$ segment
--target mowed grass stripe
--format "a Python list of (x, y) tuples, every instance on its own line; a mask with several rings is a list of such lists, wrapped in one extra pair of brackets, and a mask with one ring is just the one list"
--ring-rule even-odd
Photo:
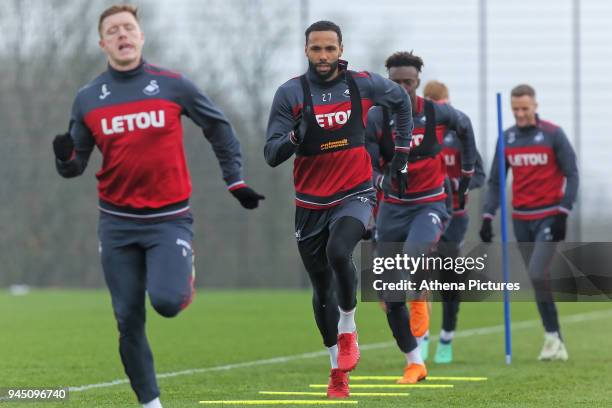
[[(266, 365), (287, 363), (293, 361), (328, 356), (328, 350), (320, 351), (280, 357), (224, 365), (212, 367), (198, 368), (158, 374), (157, 377), (159, 379), (221, 371), (226, 371), (241, 368), (246, 368)], [(579, 323), (586, 321), (608, 318), (612, 316), (612, 310), (605, 310), (569, 315), (560, 319), (564, 324)], [(460, 338), (492, 334), (503, 332), (505, 326), (501, 325), (469, 329), (457, 332), (455, 338), (462, 337)], [(92, 389), (111, 387), (128, 383), (128, 379), (117, 379), (112, 381), (69, 387), (69, 392), (77, 392), (86, 391)], [(512, 324), (512, 330), (521, 330), (541, 326), (541, 320), (523, 320)], [(359, 346), (361, 350), (370, 350), (390, 347), (395, 345), (395, 342), (383, 342), (363, 345)], [(429, 336), (432, 341), (437, 340), (437, 336)]]

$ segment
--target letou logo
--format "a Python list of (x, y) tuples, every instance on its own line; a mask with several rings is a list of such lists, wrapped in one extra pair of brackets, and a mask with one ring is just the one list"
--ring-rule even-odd
[(529, 166), (548, 165), (548, 155), (545, 153), (522, 153), (520, 154), (512, 154), (508, 155), (508, 160), (513, 167)]
[(106, 118), (101, 119), (101, 124), (102, 132), (106, 135), (111, 135), (128, 131), (133, 131), (136, 129), (145, 130), (152, 127), (155, 128), (163, 128), (165, 125), (165, 114), (163, 110), (143, 112), (125, 115), (110, 117), (110, 127), (109, 122)]
[(343, 125), (347, 123), (350, 117), (351, 111), (350, 109), (346, 111), (340, 111), (322, 114), (317, 114), (315, 117), (319, 125), (323, 128), (331, 128), (339, 125)]

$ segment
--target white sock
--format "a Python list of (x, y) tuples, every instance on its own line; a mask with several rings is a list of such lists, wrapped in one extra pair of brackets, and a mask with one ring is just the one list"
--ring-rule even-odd
[(560, 339), (560, 336), (558, 331), (553, 331), (555, 332), (545, 332), (545, 336), (548, 337), (557, 338), (555, 339)]
[(440, 340), (441, 341), (445, 343), (449, 343), (453, 340), (455, 332), (453, 331), (449, 331), (441, 330), (439, 338)]
[(424, 365), (424, 362), (421, 355), (420, 348), (417, 344), (417, 347), (409, 353), (405, 353), (406, 359), (408, 365), (412, 363), (423, 365)]
[(163, 408), (162, 406), (159, 398), (155, 398), (155, 399), (147, 403), (143, 404), (143, 408)]
[(427, 330), (425, 334), (422, 336), (416, 337), (417, 344), (420, 346), (423, 342), (425, 340), (429, 338), (429, 330)]
[(356, 331), (355, 315), (356, 307), (349, 311), (344, 311), (339, 307), (340, 316), (338, 324), (338, 333), (340, 334), (347, 333), (351, 333)]
[(328, 350), (330, 357), (331, 368), (333, 369), (337, 369), (338, 367), (337, 361), (338, 359), (338, 348), (337, 344), (333, 346), (328, 348)]

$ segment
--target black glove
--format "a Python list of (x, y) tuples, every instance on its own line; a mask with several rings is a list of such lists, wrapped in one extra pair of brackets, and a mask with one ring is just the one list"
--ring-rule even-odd
[[(308, 120), (304, 116), (303, 112), (300, 111), (295, 123), (293, 130), (289, 133), (289, 137), (292, 144), (296, 145), (300, 145), (303, 141), (307, 131), (308, 125)], [(310, 112), (310, 108), (307, 106), (304, 108), (306, 112)]]
[(368, 228), (364, 233), (362, 236), (362, 240), (371, 240), (374, 234), (373, 228)]
[(555, 216), (553, 222), (550, 227), (550, 231), (552, 236), (552, 240), (556, 242), (564, 240), (566, 236), (567, 224), (567, 213), (560, 213)]
[(56, 135), (53, 141), (53, 147), (54, 153), (57, 159), (61, 161), (68, 161), (72, 155), (74, 148), (74, 144), (69, 132), (64, 134)]
[(385, 175), (382, 181), (382, 187), (385, 197), (388, 197), (392, 191), (392, 187), (394, 183), (397, 185), (398, 191), (398, 198), (403, 198), (408, 180), (408, 154), (406, 153), (396, 152), (393, 157), (391, 162), (388, 167), (388, 171)]
[(492, 219), (488, 218), (484, 218), (482, 224), (481, 228), (479, 232), (482, 241), (486, 243), (488, 243), (492, 242), (493, 235), (492, 226)]
[(264, 196), (259, 194), (249, 187), (245, 186), (230, 191), (234, 197), (238, 200), (243, 207), (247, 209), (253, 209), (257, 208), (260, 200), (264, 200), (265, 198)]
[(469, 176), (461, 176), (458, 187), (457, 191), (458, 195), (458, 205), (459, 209), (463, 210), (465, 207), (466, 200), (466, 196), (469, 191), (469, 187), (471, 179), (471, 177)]

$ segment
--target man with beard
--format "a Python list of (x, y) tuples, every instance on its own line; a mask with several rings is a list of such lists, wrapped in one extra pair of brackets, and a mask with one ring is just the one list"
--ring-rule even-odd
[(283, 84), (276, 92), (271, 109), (264, 154), (268, 164), (274, 168), (295, 155), (293, 172), (296, 194), (295, 232), (299, 251), (313, 287), (313, 307), (316, 322), (330, 355), (331, 366), (330, 379), (327, 393), (329, 398), (345, 398), (349, 396), (348, 372), (354, 369), (360, 356), (358, 347), (355, 321), (357, 277), (351, 254), (364, 234), (375, 202), (370, 159), (365, 147), (365, 126), (368, 109), (374, 105), (382, 105), (397, 113), (397, 138), (386, 187), (389, 192), (392, 181), (397, 183), (407, 162), (412, 127), (409, 97), (398, 85), (374, 73), (349, 71), (345, 61), (340, 60), (343, 50), (341, 29), (330, 21), (320, 21), (311, 25), (305, 32), (305, 53), (310, 66), (306, 73)]

